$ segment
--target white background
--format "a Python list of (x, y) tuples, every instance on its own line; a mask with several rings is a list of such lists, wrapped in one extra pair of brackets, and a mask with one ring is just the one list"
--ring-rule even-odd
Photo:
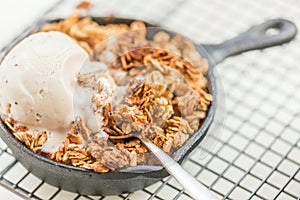
[[(291, 43), (261, 51), (249, 52), (229, 59), (217, 66), (223, 80), (226, 93), (226, 103), (227, 115), (223, 133), (219, 138), (219, 142), (213, 150), (203, 159), (199, 159), (199, 148), (193, 152), (183, 165), (186, 169), (204, 183), (212, 188), (220, 197), (229, 194), (230, 199), (248, 199), (255, 192), (253, 199), (272, 199), (278, 195), (278, 199), (292, 199), (290, 194), (300, 198), (300, 118), (299, 114), (300, 108), (300, 67), (299, 63), (300, 53), (300, 43), (299, 36)], [(288, 18), (300, 26), (300, 1), (294, 0), (262, 0), (258, 1), (240, 0), (165, 0), (144, 0), (93, 0), (97, 7), (91, 13), (104, 16), (111, 14), (119, 15), (123, 17), (133, 17), (153, 21), (188, 36), (197, 42), (208, 43), (220, 42), (232, 37), (245, 30), (251, 26), (273, 18)], [(7, 44), (43, 14), (57, 0), (0, 0), (0, 49)], [(166, 179), (166, 184), (159, 182), (143, 190), (135, 192), (127, 198), (132, 199), (145, 199), (155, 192), (158, 198), (171, 200), (177, 196), (180, 200), (189, 198), (184, 194), (180, 194), (181, 186), (172, 179)], [(41, 181), (31, 176), (21, 182), (19, 186), (32, 192)], [(44, 184), (34, 194), (46, 198), (54, 194), (58, 189)], [(57, 199), (73, 199), (78, 195), (60, 191)], [(16, 195), (9, 196), (9, 192), (0, 187), (1, 199), (16, 199)], [(17, 170), (10, 170), (11, 174), (7, 178), (15, 179), (13, 174), (27, 173), (19, 164)], [(7, 164), (0, 155), (0, 169)], [(107, 197), (104, 199), (122, 199), (122, 197)], [(74, 4), (78, 0), (64, 0)], [(217, 139), (208, 135), (207, 139)], [(2, 145), (0, 140), (0, 149), (4, 149)], [(67, 16), (64, 12), (61, 16)]]

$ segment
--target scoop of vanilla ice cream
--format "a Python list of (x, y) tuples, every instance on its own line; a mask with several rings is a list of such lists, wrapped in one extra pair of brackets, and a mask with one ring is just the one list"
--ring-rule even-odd
[(0, 67), (0, 111), (2, 116), (12, 118), (21, 124), (29, 126), (40, 127), (44, 129), (51, 130), (63, 129), (70, 127), (71, 123), (74, 119), (73, 106), (73, 92), (76, 81), (77, 74), (84, 63), (88, 59), (88, 55), (77, 43), (64, 33), (54, 32), (42, 32), (31, 35), (23, 40), (13, 48), (3, 60)]

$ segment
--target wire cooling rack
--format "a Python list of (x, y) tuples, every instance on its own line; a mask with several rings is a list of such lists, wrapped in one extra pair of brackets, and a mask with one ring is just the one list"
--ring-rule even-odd
[[(282, 46), (270, 48), (263, 51), (253, 51), (228, 59), (217, 67), (222, 79), (226, 93), (226, 108), (227, 112), (222, 134), (209, 134), (205, 140), (217, 141), (213, 149), (200, 145), (183, 163), (184, 168), (207, 186), (221, 199), (300, 199), (300, 77), (299, 52), (300, 41), (298, 36), (293, 42)], [(198, 42), (212, 43), (220, 42), (233, 36), (251, 26), (271, 18), (286, 18), (292, 20), (300, 27), (300, 2), (295, 0), (263, 0), (259, 1), (237, 0), (171, 0), (165, 1), (155, 0), (149, 1), (133, 0), (127, 1), (117, 0), (103, 1), (95, 1), (91, 14), (102, 16), (112, 15), (142, 19), (157, 23), (172, 30), (179, 32)], [(43, 199), (184, 199), (191, 199), (173, 178), (168, 177), (159, 182), (144, 189), (133, 193), (107, 197), (94, 197), (71, 193), (49, 185), (28, 172), (13, 156), (5, 144), (0, 139), (0, 185), (19, 195), (24, 198)], [(74, 5), (78, 2), (68, 0), (57, 6), (47, 17), (64, 17), (74, 10)]]

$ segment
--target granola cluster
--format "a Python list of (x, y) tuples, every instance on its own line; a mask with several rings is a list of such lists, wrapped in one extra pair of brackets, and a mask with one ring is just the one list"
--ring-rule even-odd
[[(121, 57), (109, 65), (112, 69), (120, 69), (128, 72), (124, 76), (116, 78), (116, 83), (122, 86), (128, 84), (128, 95), (124, 99), (124, 104), (117, 104), (114, 108), (110, 105), (111, 112), (106, 112), (104, 116), (108, 119), (104, 125), (106, 132), (111, 135), (114, 140), (117, 135), (121, 139), (132, 132), (141, 132), (149, 130), (150, 134), (148, 134), (154, 143), (163, 148), (166, 152), (170, 152), (171, 147), (179, 147), (198, 129), (201, 122), (205, 117), (209, 105), (212, 99), (210, 94), (206, 93), (206, 88), (202, 88), (200, 84), (196, 84), (202, 82), (205, 86), (205, 80), (202, 74), (192, 65), (181, 57), (164, 50), (153, 48), (139, 49), (134, 51), (135, 58), (131, 57), (130, 52), (126, 55)], [(188, 70), (194, 70), (193, 76), (189, 75)], [(143, 80), (136, 79), (137, 76), (144, 76)], [(135, 63), (135, 66), (128, 67), (128, 64)], [(127, 61), (128, 57), (132, 62)], [(121, 78), (122, 82), (118, 82)], [(127, 83), (123, 79), (127, 79)]]
[(41, 153), (41, 146), (45, 143), (48, 138), (47, 133), (45, 132), (34, 131), (33, 133), (28, 133), (28, 128), (24, 126), (15, 126), (15, 121), (12, 119), (7, 119), (6, 121), (5, 119), (5, 124), (13, 131), (13, 135), (20, 141), (26, 145), (28, 147), (34, 152), (37, 153)]
[[(93, 170), (97, 172), (105, 172), (119, 168), (144, 164), (155, 164), (156, 160), (148, 153), (148, 149), (135, 136), (139, 134), (150, 139), (156, 145), (171, 155), (179, 148), (198, 130), (206, 116), (207, 111), (212, 100), (212, 96), (207, 92), (207, 81), (205, 75), (208, 66), (207, 61), (200, 56), (191, 42), (178, 35), (171, 37), (167, 32), (157, 32), (151, 40), (146, 38), (147, 30), (143, 22), (135, 21), (131, 25), (119, 24), (99, 25), (90, 18), (81, 18), (75, 14), (68, 18), (56, 23), (46, 24), (40, 31), (49, 31), (53, 30), (64, 32), (70, 36), (89, 53), (92, 61), (101, 62), (107, 65), (105, 69), (78, 74), (78, 83), (79, 87), (91, 89), (93, 93), (91, 100), (91, 104), (95, 117), (101, 125), (101, 129), (95, 132), (88, 128), (81, 118), (77, 117), (68, 133), (64, 143), (53, 153), (42, 152), (42, 146), (47, 140), (47, 132), (30, 132), (26, 127), (20, 126), (12, 120), (5, 121), (16, 137), (34, 152), (39, 153), (55, 161), (66, 164)], [(112, 36), (123, 33), (104, 43), (101, 43)]]
[(82, 47), (89, 53), (91, 53), (95, 47), (101, 43), (108, 38), (117, 34), (128, 31), (130, 29), (127, 25), (123, 24), (111, 24), (104, 26), (100, 25), (94, 21), (90, 18), (85, 18), (81, 19), (80, 15), (76, 14), (72, 14), (67, 18), (58, 22), (50, 23), (46, 24), (42, 27), (40, 31), (44, 32), (53, 31), (59, 31), (67, 34), (78, 42), (78, 44)]

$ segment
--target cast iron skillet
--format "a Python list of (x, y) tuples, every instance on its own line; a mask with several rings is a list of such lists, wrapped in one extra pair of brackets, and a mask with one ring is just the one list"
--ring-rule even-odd
[[(161, 166), (144, 166), (130, 167), (106, 173), (97, 173), (84, 169), (66, 165), (52, 161), (32, 152), (13, 137), (7, 126), (1, 121), (0, 124), (0, 135), (12, 151), (14, 155), (28, 170), (48, 183), (66, 190), (83, 194), (94, 195), (114, 195), (122, 193), (135, 191), (146, 187), (169, 175)], [(209, 67), (207, 75), (209, 91), (215, 98), (216, 94), (216, 87), (215, 78), (213, 73), (214, 63), (219, 63), (227, 57), (251, 50), (260, 49), (282, 44), (290, 41), (295, 37), (297, 30), (294, 24), (288, 20), (280, 19), (275, 19), (253, 27), (243, 33), (232, 39), (216, 45), (196, 45), (197, 51), (209, 61)], [(213, 120), (217, 101), (213, 101), (211, 105), (204, 123), (201, 127), (176, 153), (174, 158), (177, 162), (181, 162), (199, 143), (204, 137), (209, 127)], [(129, 19), (96, 17), (93, 19), (100, 24), (119, 23), (129, 24), (135, 20)], [(168, 31), (162, 28), (156, 28), (154, 32), (149, 31), (147, 36), (151, 38), (157, 31), (161, 30)], [(270, 35), (265, 33), (270, 29), (274, 29), (278, 30), (278, 35)], [(46, 22), (41, 22), (29, 32), (32, 33), (42, 26)], [(147, 27), (154, 26), (146, 22)]]

